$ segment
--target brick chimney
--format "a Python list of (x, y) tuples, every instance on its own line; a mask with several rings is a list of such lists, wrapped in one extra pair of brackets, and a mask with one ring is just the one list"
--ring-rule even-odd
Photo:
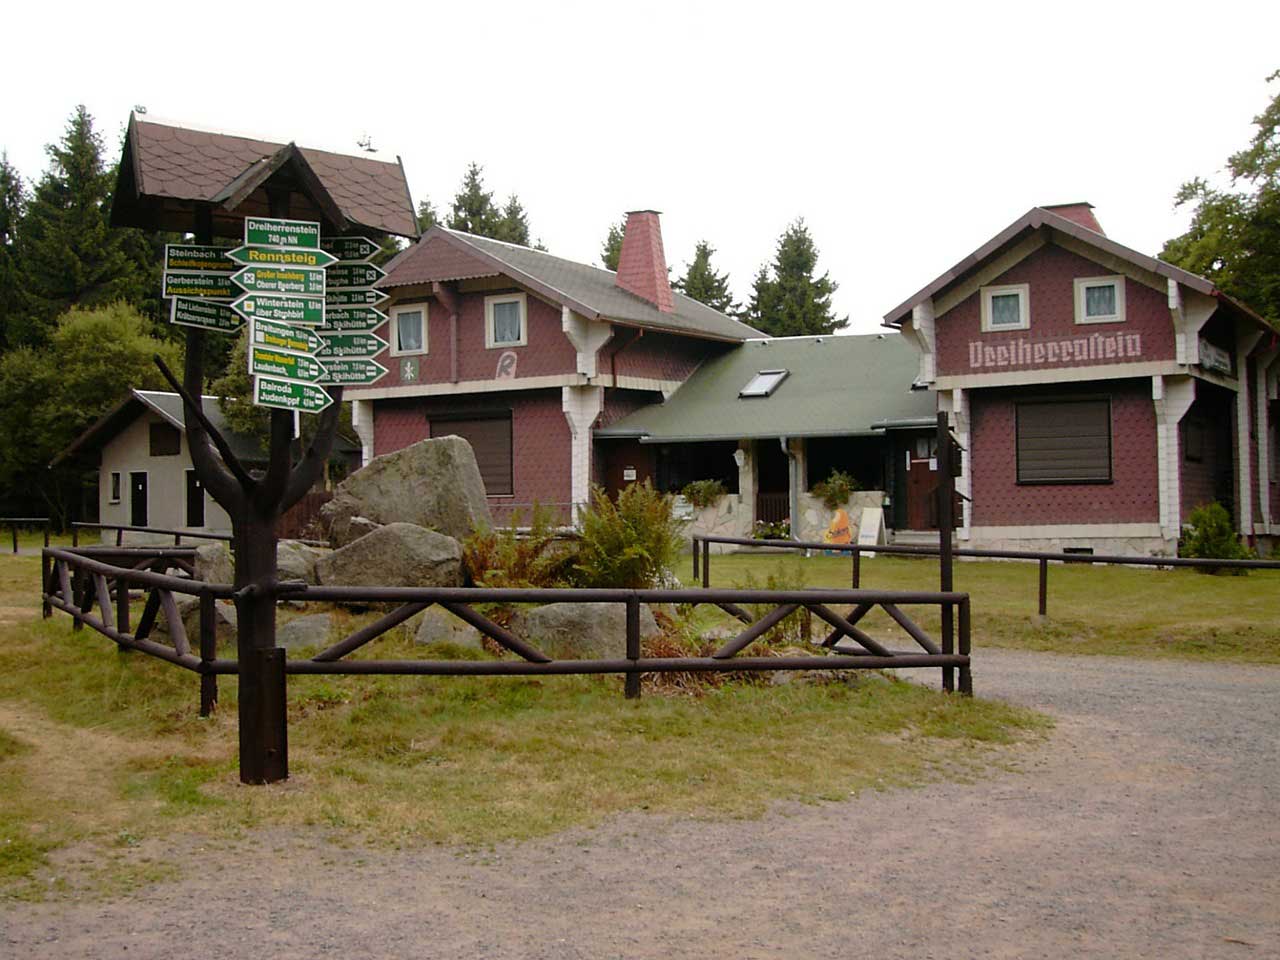
[(651, 303), (660, 311), (666, 313), (673, 312), (674, 307), (664, 254), (658, 210), (628, 211), (615, 282), (621, 288)]
[(1093, 212), (1093, 205), (1086, 202), (1043, 206), (1042, 208), (1095, 232), (1105, 236), (1105, 232)]

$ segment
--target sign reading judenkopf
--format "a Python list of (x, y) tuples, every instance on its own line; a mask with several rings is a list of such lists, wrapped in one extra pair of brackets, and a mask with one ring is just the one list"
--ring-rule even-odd
[(254, 404), (287, 410), (294, 410), (311, 413), (318, 413), (332, 404), (332, 399), (326, 391), (314, 385), (289, 381), (265, 376), (257, 376), (254, 385)]

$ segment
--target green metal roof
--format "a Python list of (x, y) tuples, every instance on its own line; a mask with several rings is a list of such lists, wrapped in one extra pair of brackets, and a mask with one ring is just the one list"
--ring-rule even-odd
[[(899, 333), (865, 335), (754, 339), (703, 365), (666, 402), (641, 409), (594, 433), (597, 438), (639, 437), (643, 442), (681, 442), (780, 437), (867, 435), (878, 433), (886, 423), (923, 422), (935, 414), (935, 397), (927, 391), (910, 389), (918, 369), (917, 354)], [(769, 396), (744, 398), (738, 394), (760, 371), (785, 369), (789, 373)]]

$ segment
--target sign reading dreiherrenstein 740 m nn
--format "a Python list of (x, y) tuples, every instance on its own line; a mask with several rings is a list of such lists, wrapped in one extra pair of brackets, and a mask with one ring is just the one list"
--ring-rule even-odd
[(244, 244), (313, 249), (320, 249), (320, 227), (319, 222), (289, 220), (285, 219), (249, 217), (245, 219)]

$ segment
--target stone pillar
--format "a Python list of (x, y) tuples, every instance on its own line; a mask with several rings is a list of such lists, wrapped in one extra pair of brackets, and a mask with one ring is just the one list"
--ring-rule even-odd
[(1255, 428), (1257, 432), (1256, 452), (1258, 465), (1258, 482), (1257, 491), (1264, 532), (1269, 533), (1273, 521), (1270, 492), (1271, 472), (1271, 428), (1268, 409), (1269, 387), (1272, 369), (1280, 355), (1280, 349), (1273, 348), (1260, 353), (1255, 359), (1256, 368), (1255, 409)]
[(1160, 524), (1163, 537), (1176, 543), (1181, 529), (1181, 462), (1179, 436), (1179, 425), (1195, 398), (1195, 380), (1188, 376), (1153, 376), (1152, 381), (1152, 395), (1156, 413), (1159, 503)]
[(374, 458), (374, 423), (373, 402), (368, 400), (353, 400), (352, 405), (352, 424), (361, 442), (361, 467), (366, 465)]
[(1254, 512), (1252, 468), (1254, 451), (1250, 439), (1250, 421), (1251, 417), (1248, 386), (1248, 371), (1251, 352), (1264, 332), (1252, 324), (1240, 321), (1237, 328), (1236, 345), (1236, 386), (1237, 452), (1236, 462), (1238, 498), (1238, 529), (1242, 536), (1252, 537), (1254, 532)]
[(587, 503), (590, 497), (591, 477), (592, 427), (603, 408), (603, 388), (596, 386), (564, 386), (562, 390), (562, 408), (569, 426), (571, 442), (571, 501), (575, 506)]
[(962, 448), (961, 457), (961, 474), (955, 481), (955, 489), (962, 497), (962, 524), (957, 531), (957, 539), (964, 541), (970, 540), (972, 521), (972, 437), (970, 425), (970, 399), (968, 391), (958, 388), (938, 393), (938, 409), (948, 412), (951, 426), (958, 442)]

